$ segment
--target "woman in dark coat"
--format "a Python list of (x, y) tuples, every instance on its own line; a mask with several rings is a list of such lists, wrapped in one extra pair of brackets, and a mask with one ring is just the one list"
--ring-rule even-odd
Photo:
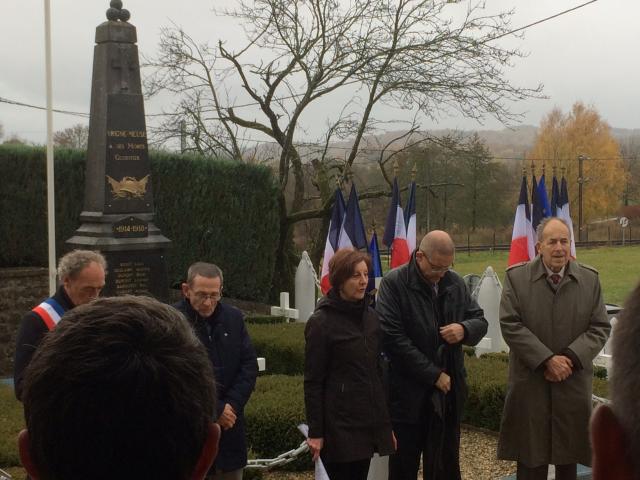
[(309, 427), (308, 445), (315, 460), (320, 456), (331, 480), (347, 479), (352, 480), (366, 480), (371, 457), (375, 451), (382, 456), (395, 452), (395, 440), (393, 436), (382, 376), (381, 332), (377, 313), (370, 307), (366, 293), (371, 265), (368, 255), (357, 251), (344, 249), (336, 252), (329, 264), (329, 277), (332, 287), (327, 296), (321, 298), (314, 313), (306, 325), (305, 371), (304, 386), (306, 414)]

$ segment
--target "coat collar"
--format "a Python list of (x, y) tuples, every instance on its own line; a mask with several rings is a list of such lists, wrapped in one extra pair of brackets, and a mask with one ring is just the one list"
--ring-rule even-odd
[[(546, 280), (547, 274), (546, 268), (542, 261), (541, 255), (537, 255), (535, 259), (530, 262), (531, 281), (534, 282), (538, 280), (542, 279)], [(566, 277), (570, 277), (576, 281), (579, 281), (579, 266), (574, 260), (570, 260), (566, 266), (563, 278)]]
[[(413, 289), (419, 291), (424, 291), (435, 292), (428, 284), (428, 280), (426, 280), (420, 271), (416, 261), (415, 250), (407, 266), (407, 284)], [(441, 295), (445, 291), (449, 289), (453, 284), (451, 277), (451, 272), (447, 272), (440, 280), (438, 283), (438, 295)]]

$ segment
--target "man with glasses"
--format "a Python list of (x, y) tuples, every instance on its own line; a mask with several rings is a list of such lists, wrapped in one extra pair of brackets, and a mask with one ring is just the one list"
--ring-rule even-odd
[(236, 308), (220, 302), (223, 288), (223, 274), (218, 266), (198, 261), (189, 267), (186, 282), (182, 284), (183, 300), (174, 305), (191, 322), (198, 337), (205, 347), (212, 364), (217, 385), (217, 416), (216, 421), (222, 429), (218, 456), (209, 474), (213, 480), (240, 480), (247, 461), (247, 453), (243, 410), (254, 388), (258, 371), (256, 355), (245, 326), (242, 313)]
[(463, 360), (462, 345), (475, 345), (485, 336), (488, 326), (483, 311), (471, 297), (461, 277), (451, 270), (455, 254), (455, 247), (449, 235), (443, 231), (432, 231), (426, 235), (408, 263), (389, 272), (382, 280), (376, 305), (381, 321), (384, 350), (389, 360), (390, 398), (391, 415), (398, 446), (396, 454), (390, 457), (389, 480), (416, 479), (421, 455), (423, 455), (423, 479), (438, 479), (457, 480), (461, 478), (459, 463), (460, 420), (467, 389)]

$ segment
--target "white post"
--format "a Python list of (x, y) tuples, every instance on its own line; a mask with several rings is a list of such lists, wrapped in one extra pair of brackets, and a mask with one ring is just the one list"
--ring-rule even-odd
[(485, 317), (488, 323), (488, 329), (487, 334), (476, 347), (476, 354), (492, 352), (508, 351), (508, 347), (504, 341), (501, 332), (499, 318), (500, 301), (502, 289), (499, 279), (492, 267), (488, 266), (482, 276), (477, 288), (477, 302), (484, 312)]
[(315, 308), (316, 300), (316, 279), (315, 272), (312, 267), (312, 263), (307, 252), (304, 251), (300, 262), (297, 268), (295, 276), (295, 307), (299, 312), (298, 321), (302, 322), (306, 322), (313, 312)]
[(46, 71), (47, 137), (47, 153), (46, 157), (47, 167), (47, 207), (48, 229), (48, 251), (49, 287), (50, 295), (54, 294), (56, 290), (56, 268), (55, 223), (54, 171), (53, 133), (52, 104), (52, 65), (51, 40), (50, 0), (44, 0), (45, 16), (45, 53)]

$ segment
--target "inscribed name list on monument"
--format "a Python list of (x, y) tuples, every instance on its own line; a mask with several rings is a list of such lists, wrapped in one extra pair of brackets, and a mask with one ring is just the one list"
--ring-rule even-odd
[(107, 126), (105, 174), (106, 187), (104, 213), (142, 213), (153, 212), (153, 204), (151, 190), (151, 179), (143, 104), (143, 96), (136, 94), (109, 94), (107, 100)]
[(109, 275), (107, 275), (105, 289), (112, 295), (152, 295), (161, 288), (166, 288), (166, 271), (164, 257), (156, 252), (141, 252), (134, 256), (129, 252), (106, 252), (107, 261), (109, 266)]

